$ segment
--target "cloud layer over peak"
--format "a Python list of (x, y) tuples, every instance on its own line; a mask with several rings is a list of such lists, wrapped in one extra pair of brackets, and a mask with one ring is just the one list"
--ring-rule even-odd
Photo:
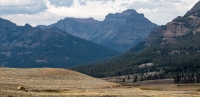
[(175, 17), (184, 15), (189, 9), (191, 9), (194, 4), (200, 0), (0, 0), (0, 17), (10, 20), (18, 24), (18, 25), (22, 25), (27, 23), (31, 24), (35, 26), (36, 25), (42, 24), (47, 25), (54, 23), (57, 21), (66, 17), (70, 17), (85, 18), (92, 17), (95, 19), (99, 20), (103, 20), (108, 13), (112, 13), (121, 12), (128, 9), (134, 9), (138, 12), (140, 13), (144, 13), (145, 16), (153, 22), (160, 25), (165, 24), (175, 18)]

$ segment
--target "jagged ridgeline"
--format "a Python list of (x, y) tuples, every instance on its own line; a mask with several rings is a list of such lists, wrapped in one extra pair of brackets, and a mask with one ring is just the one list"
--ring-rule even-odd
[[(194, 75), (200, 71), (200, 15), (200, 2), (198, 2), (185, 16), (181, 17), (180, 16), (163, 26), (161, 26), (150, 32), (150, 34), (145, 40), (141, 42), (123, 55), (119, 57), (109, 61), (102, 63), (94, 65), (86, 66), (79, 67), (74, 69), (76, 70), (95, 77), (118, 76), (123, 75), (134, 74), (138, 74), (150, 72), (161, 72), (172, 77), (174, 75), (178, 73), (182, 73), (184, 75)], [(152, 64), (143, 66), (142, 64)]]
[(52, 28), (44, 30), (40, 28), (36, 27), (31, 27), (28, 23), (24, 26), (18, 26), (15, 24), (7, 20), (0, 18), (0, 66), (9, 67), (57, 67), (66, 68), (75, 66), (79, 64), (80, 64), (97, 60), (118, 54), (118, 52), (112, 50), (102, 46), (96, 44), (77, 37), (71, 35), (64, 31), (57, 28)]

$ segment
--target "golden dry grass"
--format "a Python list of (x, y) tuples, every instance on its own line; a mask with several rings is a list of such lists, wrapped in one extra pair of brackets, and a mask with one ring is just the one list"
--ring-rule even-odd
[[(122, 86), (118, 84), (110, 82), (107, 82), (103, 80), (94, 78), (74, 71), (64, 69), (60, 69), (56, 68), (57, 69), (47, 68), (36, 68), (26, 69), (6, 68), (0, 68), (0, 97), (200, 97), (200, 92), (197, 92), (200, 88), (195, 85), (190, 85), (186, 87), (184, 86), (180, 86), (172, 84), (167, 85), (167, 84), (163, 85), (159, 84), (159, 85), (144, 84), (144, 82), (140, 85), (141, 84), (126, 86)], [(22, 86), (26, 88), (27, 92), (17, 90), (17, 86)], [(151, 80), (150, 83), (152, 83)]]
[(114, 87), (118, 86), (118, 84), (106, 82), (106, 81), (94, 78), (77, 72), (69, 70), (63, 69), (41, 68), (25, 69), (5, 68), (0, 68), (0, 79), (1, 89), (9, 89), (16, 90), (17, 85), (18, 86), (22, 86), (29, 90), (29, 91), (34, 90), (49, 90), (68, 89), (72, 89), (96, 88)]

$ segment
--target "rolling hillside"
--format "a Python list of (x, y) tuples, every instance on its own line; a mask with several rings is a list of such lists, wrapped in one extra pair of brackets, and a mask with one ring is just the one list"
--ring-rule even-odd
[(30, 67), (59, 67), (66, 68), (73, 67), (80, 64), (93, 61), (103, 59), (101, 58), (106, 58), (118, 54), (118, 52), (112, 50), (107, 48), (88, 41), (71, 35), (64, 31), (57, 28), (52, 28), (43, 30), (37, 27), (31, 27), (28, 23), (24, 26), (18, 26), (15, 24), (7, 20), (5, 20), (1, 18), (0, 21), (1, 25), (0, 26), (0, 38), (1, 36), (0, 43), (0, 66), (7, 67), (17, 67), (17, 68), (21, 67), (25, 68)]

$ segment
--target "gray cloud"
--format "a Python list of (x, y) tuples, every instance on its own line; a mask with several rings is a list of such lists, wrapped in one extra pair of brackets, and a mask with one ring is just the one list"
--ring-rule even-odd
[(81, 1), (100, 1), (104, 2), (111, 1), (113, 2), (117, 0), (78, 0)]
[(103, 4), (104, 4), (109, 1), (112, 1), (113, 2), (117, 0), (79, 0), (79, 3), (82, 5), (86, 5), (86, 3), (84, 2), (89, 1), (99, 1)]
[(78, 2), (82, 5), (87, 5), (86, 2), (86, 0), (79, 0)]
[(180, 0), (148, 0), (148, 2), (154, 3), (167, 2), (180, 3), (182, 1)]
[(149, 0), (149, 2), (135, 1), (132, 5), (128, 4), (126, 4), (130, 6), (127, 8), (131, 8), (137, 10), (142, 8), (151, 10), (155, 9), (164, 8), (172, 8), (177, 6), (174, 4), (181, 3), (181, 1), (179, 0), (169, 0), (165, 1), (161, 0)]
[(53, 5), (57, 7), (64, 6), (69, 7), (73, 5), (74, 0), (49, 0), (51, 5)]
[(191, 0), (190, 2), (182, 0), (149, 0), (147, 1), (134, 1), (134, 3), (130, 5), (130, 4), (123, 5), (127, 7), (126, 8), (130, 9), (134, 9), (142, 13), (144, 13), (147, 18), (158, 24), (164, 24), (171, 21), (173, 19), (178, 16), (182, 16), (188, 11), (190, 7), (187, 7), (193, 5), (194, 2), (199, 0)]
[(82, 17), (80, 18), (88, 17), (92, 17), (99, 20), (103, 20), (105, 16), (109, 13), (112, 13), (121, 12), (127, 9), (134, 9), (138, 12), (140, 13), (144, 13), (145, 16), (153, 22), (157, 24), (164, 24), (170, 21), (176, 17), (179, 16), (183, 16), (198, 0), (0, 0), (0, 16), (7, 19), (11, 20), (17, 23), (18, 24), (23, 24), (27, 23), (27, 22), (35, 25), (40, 24), (48, 24), (56, 22), (56, 21), (65, 17)]
[(47, 10), (47, 8), (45, 2), (42, 0), (31, 0), (33, 1), (27, 0), (28, 1), (22, 0), (18, 0), (18, 2), (12, 1), (14, 2), (7, 2), (11, 0), (4, 1), (6, 0), (2, 0), (1, 2), (0, 0), (1, 5), (0, 3), (0, 12), (1, 16), (3, 13), (3, 15), (8, 14), (33, 14), (43, 11)]

